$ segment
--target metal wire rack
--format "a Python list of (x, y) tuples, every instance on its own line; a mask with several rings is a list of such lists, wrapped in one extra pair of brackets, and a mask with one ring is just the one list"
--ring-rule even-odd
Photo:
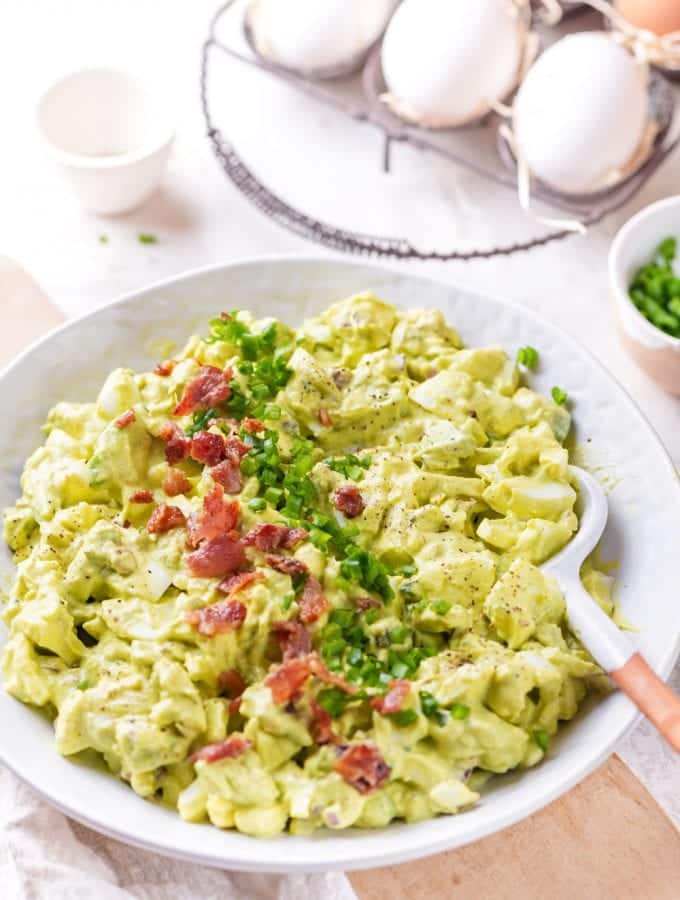
[[(377, 128), (383, 135), (383, 168), (389, 170), (391, 149), (394, 144), (404, 143), (472, 172), (494, 185), (516, 192), (517, 186), (513, 158), (507, 147), (499, 140), (499, 166), (493, 168), (468, 157), (441, 142), (436, 134), (404, 123), (386, 109), (379, 98), (383, 90), (379, 42), (363, 59), (354, 61), (361, 70), (363, 98), (356, 100), (334, 90), (331, 82), (311, 80), (261, 59), (254, 53), (245, 53), (226, 44), (218, 36), (218, 28), (224, 16), (235, 15), (237, 0), (227, 0), (213, 15), (202, 50), (200, 84), (201, 104), (209, 140), (223, 171), (243, 195), (271, 219), (294, 233), (332, 249), (368, 256), (408, 260), (468, 260), (506, 256), (540, 247), (570, 236), (571, 230), (555, 230), (527, 240), (484, 248), (431, 252), (416, 247), (408, 239), (375, 235), (338, 227), (309, 215), (285, 201), (259, 179), (239, 153), (223, 129), (218, 126), (210, 103), (209, 84), (213, 54), (222, 53), (244, 65), (260, 70), (264, 76), (280, 79), (297, 91), (359, 123)], [(680, 136), (669, 138), (674, 108), (673, 88), (657, 73), (650, 84), (650, 109), (658, 127), (653, 149), (644, 165), (624, 181), (594, 196), (565, 197), (536, 182), (532, 186), (532, 196), (577, 218), (589, 227), (627, 204), (680, 143)], [(488, 116), (471, 127), (488, 126), (494, 116)]]

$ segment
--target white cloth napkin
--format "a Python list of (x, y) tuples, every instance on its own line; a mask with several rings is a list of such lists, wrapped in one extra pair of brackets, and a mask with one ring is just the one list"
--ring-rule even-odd
[(342, 874), (298, 875), (263, 875), (223, 871), (173, 860), (127, 846), (81, 826), (51, 807), (6, 769), (0, 765), (0, 900), (358, 900), (348, 881)]

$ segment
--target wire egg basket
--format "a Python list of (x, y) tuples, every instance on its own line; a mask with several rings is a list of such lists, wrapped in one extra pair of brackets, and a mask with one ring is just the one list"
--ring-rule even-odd
[[(500, 119), (494, 112), (454, 132), (465, 135), (465, 145), (452, 141), (452, 131), (437, 132), (409, 125), (390, 112), (380, 98), (385, 89), (380, 59), (381, 40), (359, 59), (352, 60), (345, 70), (316, 73), (314, 80), (268, 62), (256, 54), (244, 17), (242, 0), (228, 0), (215, 12), (202, 51), (201, 74), (201, 103), (209, 140), (222, 170), (241, 193), (272, 220), (291, 231), (328, 248), (368, 256), (408, 260), (468, 260), (509, 255), (543, 246), (570, 236), (573, 231), (563, 228), (485, 247), (471, 246), (452, 248), (422, 246), (411, 238), (366, 232), (327, 221), (270, 186), (237, 146), (215, 97), (214, 87), (220, 83), (215, 61), (220, 55), (266, 79), (273, 79), (309, 102), (338, 114), (359, 127), (375, 129), (380, 139), (380, 159), (375, 172), (389, 173), (395, 147), (409, 147), (479, 179), (493, 191), (518, 192), (514, 156), (498, 130)], [(532, 184), (532, 199), (592, 227), (631, 200), (680, 143), (680, 136), (671, 137), (674, 108), (673, 88), (659, 73), (653, 72), (649, 86), (649, 111), (656, 128), (653, 146), (643, 165), (620, 182), (595, 194), (567, 197), (534, 180)], [(276, 145), (275, 135), (265, 135), (262, 139)], [(572, 22), (577, 11), (571, 4)], [(487, 152), (479, 152), (483, 142)]]

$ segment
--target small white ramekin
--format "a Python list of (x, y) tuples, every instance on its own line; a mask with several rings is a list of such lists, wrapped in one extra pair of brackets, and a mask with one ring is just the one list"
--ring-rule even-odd
[(142, 83), (125, 73), (109, 69), (92, 68), (75, 72), (57, 81), (42, 95), (37, 108), (37, 128), (47, 151), (75, 192), (85, 209), (102, 214), (118, 214), (139, 206), (155, 191), (164, 172), (174, 137), (174, 130), (165, 100), (156, 96)]
[(639, 312), (629, 297), (628, 287), (637, 269), (652, 258), (656, 248), (663, 239), (670, 236), (677, 237), (680, 248), (680, 194), (652, 204), (633, 216), (619, 231), (612, 244), (609, 254), (610, 297), (620, 336), (625, 347), (639, 366), (667, 392), (680, 396), (680, 340), (669, 335), (657, 328)]

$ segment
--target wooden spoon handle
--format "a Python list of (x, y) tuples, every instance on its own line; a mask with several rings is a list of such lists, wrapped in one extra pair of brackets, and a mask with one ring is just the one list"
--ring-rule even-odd
[(680, 753), (680, 698), (671, 689), (650, 667), (639, 653), (635, 653), (622, 667), (611, 672), (611, 677), (620, 689), (627, 694), (676, 751)]

